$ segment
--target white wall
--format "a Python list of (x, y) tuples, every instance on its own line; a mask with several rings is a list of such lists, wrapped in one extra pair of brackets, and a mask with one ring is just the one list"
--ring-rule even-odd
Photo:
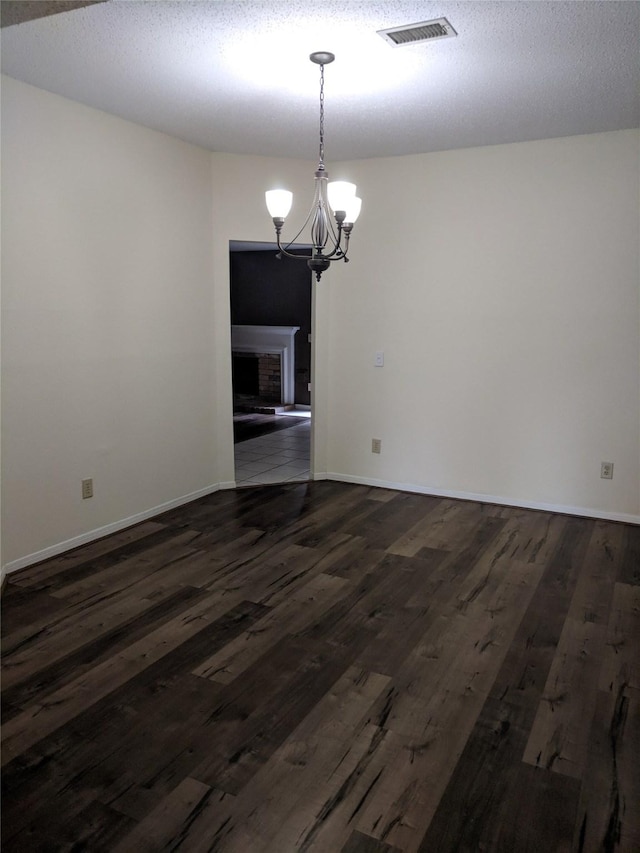
[[(365, 208), (354, 232), (352, 262), (325, 273), (315, 290), (314, 467), (316, 474), (363, 481), (623, 517), (640, 517), (639, 478), (639, 134), (626, 132), (329, 166), (334, 179), (348, 177), (358, 182)], [(272, 227), (263, 205), (263, 191), (283, 182), (296, 193), (290, 223), (302, 222), (311, 199), (314, 163), (211, 153), (3, 77), (3, 564), (14, 568), (74, 540), (233, 480), (228, 240), (272, 241)], [(81, 501), (80, 479), (94, 477), (95, 498)], [(598, 470), (602, 460), (615, 462), (614, 481), (601, 481)], [(374, 351), (385, 350), (385, 368), (373, 368)], [(371, 437), (383, 439), (382, 455), (370, 454)]]
[[(3, 564), (9, 564), (184, 496), (207, 489), (219, 481), (214, 445), (213, 293), (211, 163), (210, 152), (3, 77), (2, 273), (3, 291)], [(93, 477), (95, 497), (82, 501), (80, 480)]]
[[(292, 222), (305, 217), (313, 186), (315, 163), (212, 153), (3, 76), (2, 267), (3, 292), (2, 565), (11, 570), (194, 495), (234, 484), (229, 293), (229, 240), (273, 241), (273, 227), (264, 204), (264, 190), (282, 184), (295, 192)], [(326, 362), (327, 326), (324, 322), (313, 348), (316, 363)], [(94, 478), (94, 499), (81, 500), (80, 480)], [(316, 390), (317, 422), (322, 428), (326, 399)], [(316, 467), (326, 469), (321, 442), (315, 442)], [(320, 293), (313, 310), (326, 311), (326, 295)]]
[[(327, 470), (334, 477), (394, 484), (443, 494), (478, 495), (530, 506), (549, 506), (618, 517), (640, 517), (639, 194), (640, 136), (636, 130), (344, 164), (341, 170), (357, 182), (364, 208), (353, 235), (351, 264), (335, 273), (332, 281)], [(613, 481), (600, 480), (600, 461), (615, 462)], [(385, 350), (385, 367), (373, 368), (374, 351)], [(371, 437), (382, 438), (382, 455), (371, 454)]]

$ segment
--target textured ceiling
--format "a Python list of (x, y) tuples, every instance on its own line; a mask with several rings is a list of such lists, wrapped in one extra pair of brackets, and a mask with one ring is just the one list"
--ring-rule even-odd
[[(114, 0), (8, 27), (2, 31), (2, 68), (7, 75), (216, 151), (313, 158), (317, 152), (318, 68), (307, 60), (310, 52), (324, 49), (336, 53), (336, 62), (326, 68), (326, 161), (423, 152), (630, 128), (640, 125), (640, 2), (418, 2), (414, 0), (382, 0), (378, 2), (283, 0), (250, 3), (243, 0), (180, 0)], [(375, 32), (380, 29), (423, 21), (446, 16), (459, 34), (456, 38), (398, 48), (391, 47)]]

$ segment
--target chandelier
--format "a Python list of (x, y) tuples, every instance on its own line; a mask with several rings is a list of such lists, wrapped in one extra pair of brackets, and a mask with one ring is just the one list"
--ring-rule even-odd
[[(267, 207), (275, 227), (279, 257), (284, 256), (305, 260), (319, 282), (322, 273), (329, 268), (331, 262), (339, 260), (349, 262), (347, 255), (352, 228), (360, 212), (361, 199), (356, 196), (356, 184), (343, 181), (329, 182), (324, 162), (324, 66), (334, 61), (335, 57), (333, 53), (322, 51), (312, 53), (309, 58), (314, 63), (320, 65), (320, 90), (319, 161), (315, 176), (315, 189), (313, 202), (307, 218), (298, 232), (284, 247), (281, 242), (281, 231), (292, 204), (293, 195), (290, 191), (279, 189), (267, 191), (265, 195)], [(312, 252), (310, 259), (288, 250), (310, 224)]]

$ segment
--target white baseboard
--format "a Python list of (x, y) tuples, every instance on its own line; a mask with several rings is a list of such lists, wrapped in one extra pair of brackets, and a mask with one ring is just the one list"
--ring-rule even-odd
[[(448, 498), (476, 501), (493, 504), (622, 522), (640, 525), (640, 515), (603, 511), (587, 508), (519, 500), (491, 495), (452, 490), (435, 489), (408, 483), (393, 482), (332, 472), (314, 472), (313, 481), (330, 480)], [(124, 529), (204, 496), (220, 491), (237, 488), (235, 481), (222, 481), (131, 516), (79, 535), (13, 561), (2, 567), (1, 578), (8, 574)]]
[(235, 482), (224, 482), (209, 486), (128, 517), (87, 532), (10, 562), (2, 567), (2, 578), (6, 575), (46, 559), (57, 556), (62, 553), (124, 529), (192, 501), (226, 488), (235, 488)]
[(428, 495), (487, 503), (550, 512), (635, 524), (640, 526), (640, 515), (603, 511), (591, 508), (560, 505), (531, 501), (524, 501), (492, 495), (471, 493), (462, 491), (437, 489), (406, 483), (389, 482), (372, 478), (367, 478), (330, 472), (319, 475), (314, 475), (314, 479), (325, 479)]

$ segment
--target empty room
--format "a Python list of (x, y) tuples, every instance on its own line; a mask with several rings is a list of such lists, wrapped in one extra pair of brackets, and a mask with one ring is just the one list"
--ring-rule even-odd
[(421, 2), (417, 0), (98, 0), (94, 2), (2, 0), (1, 177), (2, 848), (12, 851), (220, 851), (224, 853), (557, 853), (638, 853), (640, 838), (640, 2)]

